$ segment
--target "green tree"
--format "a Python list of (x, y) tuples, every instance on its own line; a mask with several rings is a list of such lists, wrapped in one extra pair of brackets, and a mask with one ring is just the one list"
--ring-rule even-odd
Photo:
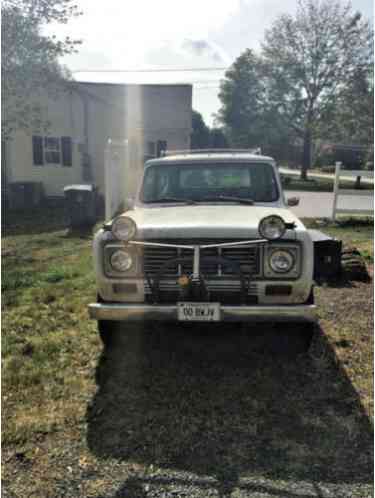
[(224, 149), (229, 147), (229, 144), (226, 136), (224, 132), (221, 128), (214, 127), (210, 129), (210, 147), (213, 148)]
[(270, 99), (266, 67), (261, 58), (256, 56), (253, 51), (247, 49), (237, 58), (225, 75), (225, 79), (221, 83), (219, 97), (221, 101), (221, 106), (215, 120), (223, 125), (224, 133), (229, 142), (234, 146), (247, 148), (258, 147), (267, 150), (279, 148), (280, 144), (289, 143), (292, 134), (280, 118), (277, 105), (275, 106)]
[(45, 124), (42, 119), (39, 98), (47, 93), (54, 97), (62, 88), (62, 83), (69, 75), (67, 71), (59, 65), (58, 60), (61, 56), (74, 52), (78, 42), (70, 39), (59, 40), (54, 36), (50, 37), (42, 33), (43, 27), (50, 23), (65, 23), (72, 17), (80, 14), (71, 0), (3, 0), (1, 8), (2, 18), (2, 57), (1, 61), (2, 101), (2, 132), (4, 138), (9, 138), (16, 129), (42, 128)]
[(219, 94), (219, 98), (221, 101), (221, 107), (216, 117), (217, 121), (224, 125), (229, 135), (230, 142), (235, 146), (244, 147), (257, 147), (262, 139), (262, 125), (263, 121), (265, 89), (262, 83), (262, 65), (260, 59), (256, 56), (252, 50), (248, 49), (239, 56), (225, 74), (225, 79), (221, 82)]
[(374, 90), (373, 71), (359, 68), (354, 74), (346, 86), (341, 90), (332, 106), (327, 112), (324, 120), (321, 126), (321, 131), (326, 134), (332, 142), (337, 142), (350, 143), (370, 146), (373, 144), (374, 124)]
[(192, 124), (191, 145), (192, 149), (221, 148), (228, 148), (229, 145), (227, 137), (223, 129), (216, 126), (211, 128), (206, 125), (202, 116), (198, 111), (192, 110)]
[(210, 131), (208, 127), (205, 123), (201, 114), (193, 109), (192, 114), (192, 123), (191, 146), (192, 149), (197, 149), (208, 148), (210, 145)]
[(362, 19), (361, 14), (353, 12), (350, 3), (345, 5), (336, 0), (299, 0), (296, 16), (281, 15), (266, 32), (262, 50), (267, 76), (268, 99), (271, 107), (277, 112), (278, 118), (283, 121), (285, 126), (293, 130), (303, 142), (303, 158), (301, 176), (304, 180), (311, 163), (312, 141), (317, 135), (324, 116), (327, 112), (338, 100), (338, 96), (360, 70), (365, 70), (372, 65), (372, 31), (368, 22)]

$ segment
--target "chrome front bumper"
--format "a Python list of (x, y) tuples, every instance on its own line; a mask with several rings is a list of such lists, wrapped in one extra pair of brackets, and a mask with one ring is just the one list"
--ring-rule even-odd
[[(316, 321), (316, 305), (273, 305), (233, 306), (221, 305), (221, 321), (245, 322), (250, 321), (256, 322), (261, 321), (307, 321), (312, 322)], [(177, 305), (171, 305), (122, 304), (99, 303), (91, 303), (88, 308), (90, 317), (97, 320), (136, 321), (136, 322), (147, 321), (178, 321), (177, 316)]]

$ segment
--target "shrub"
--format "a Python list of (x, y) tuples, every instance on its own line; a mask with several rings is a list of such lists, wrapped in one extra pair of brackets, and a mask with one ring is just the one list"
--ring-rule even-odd
[(287, 176), (281, 175), (281, 181), (283, 186), (287, 186), (291, 184), (292, 180), (293, 179), (289, 176)]
[(322, 168), (321, 166), (321, 171), (325, 173), (335, 173), (335, 166), (323, 166)]
[(49, 283), (56, 283), (61, 281), (65, 279), (69, 279), (73, 278), (78, 275), (78, 271), (73, 271), (69, 268), (65, 267), (51, 267), (48, 271), (42, 275), (42, 280)]
[(16, 270), (11, 272), (7, 271), (3, 273), (2, 283), (1, 287), (2, 291), (16, 290), (23, 287), (31, 287), (37, 285), (37, 278), (34, 273), (30, 272), (20, 271)]

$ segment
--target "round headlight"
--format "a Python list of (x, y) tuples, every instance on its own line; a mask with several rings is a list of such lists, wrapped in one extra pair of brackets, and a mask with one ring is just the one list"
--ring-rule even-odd
[(284, 220), (279, 216), (275, 215), (271, 215), (264, 218), (260, 221), (258, 229), (260, 234), (262, 238), (265, 238), (269, 240), (276, 240), (280, 238), (285, 234), (286, 228)]
[(136, 232), (136, 226), (132, 219), (124, 216), (120, 216), (113, 221), (112, 226), (112, 235), (119, 240), (126, 241), (131, 240), (135, 236)]
[(132, 267), (133, 263), (133, 259), (130, 253), (126, 251), (122, 250), (117, 250), (111, 255), (110, 262), (113, 269), (119, 272), (123, 272), (127, 271)]
[(279, 249), (271, 253), (269, 260), (270, 265), (273, 271), (277, 273), (287, 273), (293, 268), (295, 260), (293, 255), (287, 250)]

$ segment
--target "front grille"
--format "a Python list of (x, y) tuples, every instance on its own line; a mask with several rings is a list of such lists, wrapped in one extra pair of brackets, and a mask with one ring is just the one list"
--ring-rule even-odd
[[(261, 245), (251, 245), (253, 246), (210, 248), (200, 250), (200, 272), (205, 281), (205, 286), (208, 292), (208, 300), (212, 302), (219, 302), (223, 304), (256, 304), (258, 300), (258, 289), (254, 278), (260, 274), (261, 262)], [(144, 286), (146, 302), (152, 302), (155, 298), (150, 287), (153, 283), (161, 267), (168, 261), (180, 258), (184, 258), (183, 262), (173, 261), (162, 270), (158, 284), (157, 301), (161, 303), (175, 302), (181, 299), (181, 292), (178, 282), (178, 276), (185, 274), (193, 274), (193, 267), (194, 251), (190, 249), (167, 247), (143, 246), (143, 266), (145, 278)], [(155, 242), (180, 245), (204, 245), (227, 242), (237, 242), (238, 240), (201, 239), (197, 240), (168, 240), (156, 240)], [(223, 258), (240, 265), (246, 286), (244, 296), (242, 290), (239, 272), (232, 266), (228, 265), (222, 260), (218, 261), (213, 258)]]
[[(215, 281), (213, 280), (209, 280), (204, 282), (210, 293), (220, 293), (224, 292), (237, 293), (241, 292), (241, 283), (237, 280), (230, 281), (226, 280)], [(179, 290), (179, 286), (177, 280), (167, 279), (162, 279), (159, 283), (159, 287), (160, 291), (164, 292), (170, 292), (174, 291)], [(258, 287), (256, 283), (252, 282), (246, 284), (246, 291), (248, 295), (258, 295)], [(144, 282), (144, 288), (145, 294), (150, 294), (151, 290), (149, 284), (146, 279)]]
[[(252, 246), (212, 248), (202, 249), (200, 255), (200, 266), (201, 272), (206, 278), (220, 276), (238, 276), (231, 266), (220, 263), (207, 259), (211, 257), (221, 257), (235, 262), (240, 265), (242, 273), (246, 276), (250, 275), (254, 277), (258, 276), (260, 272), (260, 245), (252, 245)], [(143, 249), (143, 259), (144, 271), (148, 276), (153, 277), (157, 274), (161, 266), (169, 260), (180, 258), (186, 258), (189, 260), (180, 264), (174, 262), (163, 271), (162, 278), (174, 277), (184, 274), (191, 274), (193, 271), (193, 251), (189, 249), (181, 249), (177, 248), (145, 246)], [(172, 240), (159, 240), (154, 242), (174, 244), (201, 245), (229, 242), (235, 242), (235, 240), (201, 239), (202, 240)]]
[[(241, 285), (239, 280), (227, 280), (222, 279), (218, 280), (209, 280), (204, 282), (209, 292), (209, 302), (218, 302), (229, 305), (250, 304), (257, 304), (258, 300), (258, 285), (254, 282), (246, 283), (246, 295), (242, 297), (241, 290)], [(181, 296), (179, 287), (177, 280), (169, 279), (161, 279), (159, 285), (158, 302), (163, 303), (169, 303), (181, 300)], [(148, 282), (145, 279), (144, 284), (145, 298), (146, 302), (153, 303), (153, 296)]]

